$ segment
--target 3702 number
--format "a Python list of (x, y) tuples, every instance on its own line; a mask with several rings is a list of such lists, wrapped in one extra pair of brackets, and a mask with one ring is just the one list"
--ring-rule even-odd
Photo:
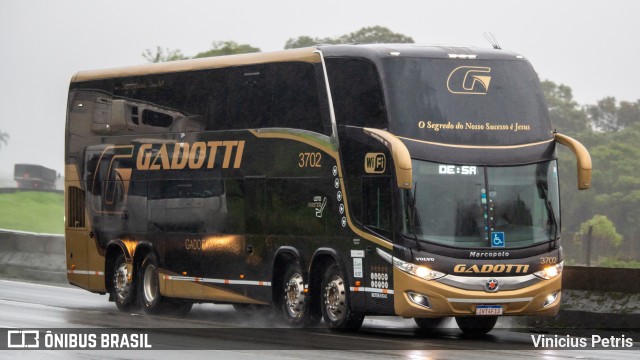
[(316, 168), (320, 168), (321, 164), (322, 154), (318, 152), (305, 152), (303, 153), (299, 153), (299, 159), (298, 166), (301, 168), (309, 167)]
[(543, 264), (556, 264), (557, 262), (557, 257), (540, 257), (540, 263)]

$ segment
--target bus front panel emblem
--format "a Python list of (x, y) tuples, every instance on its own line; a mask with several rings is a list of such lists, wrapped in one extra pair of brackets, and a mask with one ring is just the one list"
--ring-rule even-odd
[(485, 289), (489, 292), (495, 292), (497, 291), (499, 287), (499, 283), (497, 279), (493, 278), (490, 279), (485, 282)]

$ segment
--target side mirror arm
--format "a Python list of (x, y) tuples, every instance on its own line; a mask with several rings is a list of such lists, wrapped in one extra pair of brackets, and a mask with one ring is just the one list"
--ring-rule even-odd
[(591, 185), (592, 161), (588, 151), (580, 142), (568, 136), (556, 133), (554, 135), (556, 142), (567, 147), (575, 154), (577, 162), (577, 167), (578, 189), (583, 190), (589, 189)]

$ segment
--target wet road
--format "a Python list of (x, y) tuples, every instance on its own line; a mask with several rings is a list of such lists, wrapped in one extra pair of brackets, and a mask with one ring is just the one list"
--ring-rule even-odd
[(516, 359), (544, 358), (557, 359), (637, 359), (640, 352), (637, 338), (633, 350), (569, 350), (537, 349), (533, 347), (532, 334), (508, 329), (508, 318), (502, 319), (490, 334), (480, 338), (465, 338), (452, 321), (434, 334), (419, 334), (412, 320), (390, 317), (367, 317), (360, 332), (341, 334), (333, 333), (321, 327), (309, 330), (288, 329), (275, 315), (249, 311), (237, 312), (230, 305), (197, 304), (186, 318), (180, 318), (121, 312), (103, 296), (93, 294), (77, 288), (0, 280), (0, 327), (12, 329), (54, 329), (71, 328), (83, 331), (120, 328), (137, 329), (153, 338), (153, 349), (171, 349), (167, 350), (124, 351), (70, 350), (0, 350), (0, 358), (95, 359), (153, 359), (164, 358), (195, 359), (205, 358), (236, 359), (353, 359), (494, 359), (501, 357)]

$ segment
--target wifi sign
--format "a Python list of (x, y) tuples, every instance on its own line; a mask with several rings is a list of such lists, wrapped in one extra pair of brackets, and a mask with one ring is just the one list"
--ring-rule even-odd
[(386, 159), (385, 154), (381, 153), (367, 153), (365, 157), (365, 162), (364, 166), (365, 168), (365, 172), (371, 174), (380, 174), (385, 172), (386, 168)]

